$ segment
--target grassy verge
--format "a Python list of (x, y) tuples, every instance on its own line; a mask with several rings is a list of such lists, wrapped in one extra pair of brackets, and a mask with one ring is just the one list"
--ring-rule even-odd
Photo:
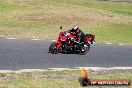
[(127, 2), (114, 2), (114, 0), (111, 0), (111, 2), (108, 2), (96, 0), (45, 0), (0, 0), (0, 36), (1, 38), (6, 37), (27, 38), (29, 39), (34, 38), (47, 40), (56, 39), (57, 35), (57, 34), (60, 30), (59, 29), (60, 25), (64, 25), (64, 28), (69, 29), (73, 23), (75, 23), (79, 24), (82, 30), (86, 33), (94, 33), (96, 36), (96, 40), (101, 42), (108, 41), (106, 42), (123, 43), (132, 43), (132, 13), (132, 3), (126, 3), (130, 0), (127, 0)]
[[(31, 72), (15, 73), (4, 73), (6, 74), (2, 73), (0, 75), (0, 88), (82, 88), (79, 83), (78, 81), (78, 77), (81, 75), (79, 70), (73, 71), (52, 71), (36, 72)], [(89, 78), (94, 79), (128, 79), (132, 80), (132, 74), (130, 73), (117, 73), (113, 74), (105, 75), (100, 75), (92, 76)], [(87, 87), (90, 88), (106, 88), (106, 86), (94, 86), (92, 87)], [(114, 86), (116, 87), (112, 86), (107, 87), (110, 88), (119, 88), (121, 87)], [(132, 87), (132, 86), (124, 86), (122, 87), (121, 88), (128, 88)], [(94, 74), (93, 70), (90, 74)]]

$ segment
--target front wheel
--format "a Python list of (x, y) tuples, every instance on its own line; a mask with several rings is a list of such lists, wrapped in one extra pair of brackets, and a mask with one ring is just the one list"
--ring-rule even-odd
[(55, 42), (51, 44), (49, 48), (49, 52), (53, 54), (58, 54), (59, 51), (58, 51), (56, 42)]
[(90, 44), (86, 44), (88, 45), (84, 45), (83, 48), (82, 46), (79, 52), (80, 55), (85, 55), (90, 49)]

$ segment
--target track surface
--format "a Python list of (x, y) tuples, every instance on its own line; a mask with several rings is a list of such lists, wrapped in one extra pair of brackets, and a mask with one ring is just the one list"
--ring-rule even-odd
[(11, 40), (1, 39), (0, 42), (0, 70), (11, 70), (30, 69), (38, 69), (57, 68), (66, 68), (83, 67), (81, 66), (88, 67), (132, 67), (132, 46), (128, 45), (121, 46), (119, 45), (112, 45), (100, 44), (96, 44), (92, 45), (89, 53), (83, 56), (84, 55), (68, 54), (59, 54), (53, 55), (49, 53), (48, 52), (48, 48), (52, 41), (42, 41), (36, 40), (38, 41), (28, 40)]

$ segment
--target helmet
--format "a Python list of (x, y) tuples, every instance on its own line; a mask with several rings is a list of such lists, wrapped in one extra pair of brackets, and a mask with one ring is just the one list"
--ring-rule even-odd
[(79, 26), (77, 25), (73, 25), (72, 29), (73, 27), (75, 30), (79, 28)]
[(76, 33), (80, 30), (78, 25), (73, 25), (72, 29), (76, 32)]

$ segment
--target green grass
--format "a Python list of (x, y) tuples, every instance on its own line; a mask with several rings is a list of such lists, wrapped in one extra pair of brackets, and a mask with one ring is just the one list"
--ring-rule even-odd
[[(60, 3), (74, 5), (86, 7), (91, 8), (97, 9), (101, 9), (106, 11), (110, 11), (110, 12), (122, 15), (125, 15), (132, 16), (132, 12), (130, 11), (132, 11), (132, 7), (131, 3), (126, 3), (112, 2), (99, 1), (93, 0), (80, 0), (82, 1), (78, 0), (47, 0), (45, 1), (51, 2)], [(113, 1), (117, 1), (115, 0), (110, 0)], [(129, 1), (131, 0), (127, 0)]]
[(58, 29), (63, 24), (64, 28), (69, 29), (73, 23), (75, 23), (79, 24), (82, 30), (86, 33), (94, 33), (96, 36), (96, 41), (103, 42), (125, 43), (127, 43), (131, 44), (132, 42), (132, 3), (122, 2), (114, 2), (114, 0), (110, 2), (99, 1), (93, 0), (42, 0), (0, 0), (0, 36), (1, 38), (6, 37), (27, 38), (29, 39), (34, 38), (47, 40), (56, 39), (57, 37), (57, 33), (62, 30)]
[[(125, 73), (120, 73), (118, 74), (111, 74), (107, 75), (97, 76), (96, 79), (103, 79), (101, 78), (106, 79), (127, 79), (131, 80), (132, 78), (132, 74), (131, 73), (123, 74)], [(94, 79), (95, 79), (95, 78), (94, 77)]]
[[(0, 88), (84, 88), (82, 87), (81, 87), (78, 81), (78, 79), (81, 74), (79, 70), (69, 70), (71, 71), (67, 70), (68, 71), (64, 70), (65, 71), (52, 71), (36, 72), (31, 72), (15, 73), (3, 73), (1, 74), (5, 76), (0, 76)], [(117, 73), (115, 74), (104, 75), (94, 76), (90, 76), (91, 81), (92, 80), (97, 79), (128, 79), (132, 80), (132, 74), (130, 73)], [(91, 87), (85, 87), (88, 88), (106, 88), (106, 86), (93, 86)], [(120, 88), (120, 86), (119, 87), (115, 86), (110, 86), (107, 88)], [(131, 88), (132, 86), (122, 86), (121, 88)], [(15, 79), (9, 79), (9, 76)], [(94, 72), (89, 73), (92, 75), (93, 73)]]

